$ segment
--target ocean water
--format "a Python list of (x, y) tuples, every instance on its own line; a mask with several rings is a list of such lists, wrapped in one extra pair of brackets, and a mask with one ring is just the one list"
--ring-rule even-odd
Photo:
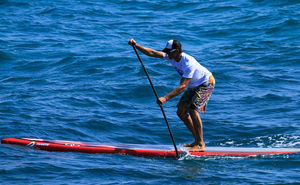
[[(182, 42), (184, 52), (193, 56), (213, 73), (216, 79), (216, 87), (207, 108), (206, 114), (201, 115), (204, 127), (204, 137), (206, 146), (258, 147), (300, 147), (300, 19), (300, 3), (296, 0), (283, 1), (267, 0), (217, 0), (203, 1), (187, 0), (183, 1), (135, 0), (103, 1), (89, 0), (56, 0), (50, 1), (0, 0), (0, 138), (21, 137), (92, 142), (150, 144), (172, 144), (165, 122), (143, 70), (132, 48), (127, 43), (130, 38), (134, 38), (139, 44), (158, 50), (162, 50), (169, 39), (176, 39)], [(57, 153), (0, 145), (0, 184), (295, 184), (300, 183), (300, 155), (290, 155), (254, 157), (230, 157), (208, 158), (186, 157), (179, 160), (160, 158), (148, 158), (120, 155), (68, 153)], [(151, 58), (140, 54), (160, 97), (166, 94), (179, 84), (180, 77), (167, 61)], [(192, 136), (176, 115), (176, 106), (179, 96), (163, 104), (178, 147), (192, 140)]]

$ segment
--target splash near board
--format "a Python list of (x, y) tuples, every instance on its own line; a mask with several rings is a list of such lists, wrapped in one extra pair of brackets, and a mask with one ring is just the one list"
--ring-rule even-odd
[[(176, 157), (176, 153), (172, 145), (150, 145), (128, 144), (116, 144), (94, 143), (79, 142), (73, 141), (52, 140), (48, 140), (27, 138), (6, 138), (1, 140), (1, 144), (7, 144), (25, 146), (30, 147), (41, 150), (59, 152), (70, 152), (93, 153), (122, 154), (129, 155), (148, 157)], [(201, 156), (241, 156), (264, 155), (272, 155), (285, 154), (300, 153), (300, 148), (253, 148), (231, 147), (206, 147), (206, 152), (190, 152), (189, 151), (190, 155)], [(187, 152), (185, 147), (182, 147), (179, 151), (180, 154), (183, 154)]]

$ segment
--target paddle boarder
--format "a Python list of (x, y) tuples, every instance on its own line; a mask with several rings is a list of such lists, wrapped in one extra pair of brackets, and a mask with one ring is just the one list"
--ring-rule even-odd
[(166, 46), (162, 51), (158, 51), (150, 48), (145, 47), (136, 43), (135, 39), (130, 39), (128, 42), (129, 45), (135, 45), (137, 49), (146, 55), (152, 57), (164, 59), (168, 60), (179, 74), (181, 76), (180, 85), (166, 95), (162, 97), (158, 98), (157, 103), (160, 105), (184, 92), (177, 105), (177, 114), (187, 127), (192, 133), (194, 137), (195, 141), (189, 144), (185, 144), (184, 146), (189, 147), (188, 151), (205, 151), (205, 144), (203, 138), (203, 128), (201, 118), (199, 112), (205, 113), (208, 101), (210, 97), (215, 86), (215, 80), (211, 72), (204, 67), (200, 64), (191, 56), (187, 54), (182, 51), (182, 46), (180, 42), (176, 40), (169, 40), (166, 45)]

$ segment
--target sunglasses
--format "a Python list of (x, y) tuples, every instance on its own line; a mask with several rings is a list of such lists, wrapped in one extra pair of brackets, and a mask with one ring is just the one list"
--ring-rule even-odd
[(168, 54), (173, 53), (178, 49), (173, 49), (169, 51)]

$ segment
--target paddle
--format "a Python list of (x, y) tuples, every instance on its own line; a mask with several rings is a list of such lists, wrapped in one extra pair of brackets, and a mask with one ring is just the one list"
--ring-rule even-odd
[[(141, 64), (148, 79), (148, 81), (149, 81), (153, 91), (158, 101), (159, 98), (157, 93), (152, 82), (148, 73), (138, 53), (135, 45), (133, 43), (132, 46)], [(168, 128), (168, 130), (172, 140), (176, 153), (176, 157), (178, 160), (179, 156), (178, 151), (176, 146), (174, 138), (171, 130), (165, 113), (163, 108), (162, 105), (159, 105), (161, 109), (163, 115), (166, 122), (166, 124)]]

